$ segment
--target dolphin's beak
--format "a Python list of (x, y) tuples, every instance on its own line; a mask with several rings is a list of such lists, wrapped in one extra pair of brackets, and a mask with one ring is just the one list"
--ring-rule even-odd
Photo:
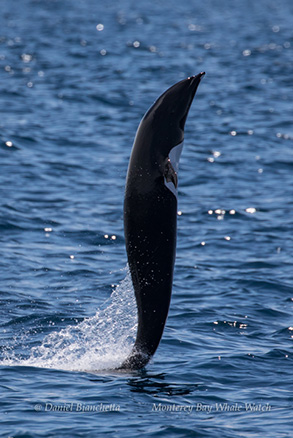
[(193, 99), (197, 89), (201, 80), (205, 74), (205, 72), (202, 72), (197, 75), (189, 78), (187, 79), (190, 79), (190, 87), (192, 87), (191, 96), (191, 103)]
[(190, 81), (188, 89), (189, 95), (189, 100), (186, 109), (186, 111), (183, 117), (180, 122), (180, 126), (183, 131), (188, 114), (191, 105), (196, 92), (198, 87), (201, 80), (205, 74), (205, 72), (202, 72), (197, 75), (187, 78), (187, 81)]
[(199, 80), (200, 82), (201, 78), (205, 75), (205, 72), (202, 72), (197, 75), (190, 77), (191, 80), (192, 78), (193, 82), (195, 80)]

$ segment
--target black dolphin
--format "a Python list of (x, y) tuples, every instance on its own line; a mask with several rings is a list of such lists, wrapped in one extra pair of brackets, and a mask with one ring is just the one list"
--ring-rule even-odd
[(204, 73), (200, 73), (196, 76), (190, 77), (177, 83), (162, 94), (144, 116), (138, 128), (133, 146), (127, 174), (124, 207), (124, 230), (129, 267), (136, 298), (138, 314), (138, 326), (136, 340), (130, 355), (121, 365), (119, 369), (138, 369), (144, 367), (155, 352), (162, 336), (168, 313), (171, 296), (176, 247), (177, 213), (177, 172), (180, 155), (183, 145), (185, 121), (198, 86)]

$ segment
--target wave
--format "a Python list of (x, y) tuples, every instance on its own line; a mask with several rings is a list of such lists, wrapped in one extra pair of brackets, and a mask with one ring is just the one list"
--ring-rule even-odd
[[(92, 372), (117, 368), (130, 352), (135, 338), (137, 327), (137, 315), (135, 299), (129, 271), (127, 270), (126, 277), (113, 291), (104, 309), (99, 309), (93, 317), (87, 318), (76, 325), (70, 325), (59, 331), (55, 331), (46, 336), (41, 344), (30, 349), (27, 358), (20, 357), (11, 349), (7, 347), (0, 365), (17, 366), (29, 366), (76, 371), (85, 371)], [(27, 350), (31, 341), (26, 335), (28, 345)]]

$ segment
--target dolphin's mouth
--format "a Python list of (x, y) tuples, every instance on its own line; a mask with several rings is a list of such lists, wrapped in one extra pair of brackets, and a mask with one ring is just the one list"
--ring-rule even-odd
[(205, 74), (205, 72), (201, 72), (197, 75), (195, 75), (188, 78), (189, 79), (193, 80), (192, 81), (192, 84), (194, 81), (198, 81), (198, 85), (200, 81)]
[(188, 115), (188, 113), (192, 103), (199, 84), (201, 80), (205, 74), (205, 72), (202, 72), (197, 75), (189, 77), (188, 79), (190, 79), (190, 83), (189, 87), (193, 87), (193, 89), (191, 93), (190, 92), (190, 97), (189, 102), (186, 109), (186, 112), (182, 119), (180, 120), (179, 125), (182, 130), (184, 130), (185, 123)]

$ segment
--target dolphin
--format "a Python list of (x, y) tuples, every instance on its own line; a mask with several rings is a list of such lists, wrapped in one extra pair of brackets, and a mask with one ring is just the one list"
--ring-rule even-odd
[(190, 107), (200, 82), (205, 73), (202, 72), (195, 76), (189, 77), (175, 84), (160, 96), (143, 117), (137, 130), (132, 150), (127, 174), (124, 203), (124, 228), (126, 248), (129, 267), (137, 304), (138, 320), (137, 336), (130, 354), (118, 369), (138, 369), (143, 368), (154, 354), (160, 342), (168, 314), (171, 296), (176, 248), (177, 222), (177, 206), (178, 166), (184, 138), (184, 128)]

